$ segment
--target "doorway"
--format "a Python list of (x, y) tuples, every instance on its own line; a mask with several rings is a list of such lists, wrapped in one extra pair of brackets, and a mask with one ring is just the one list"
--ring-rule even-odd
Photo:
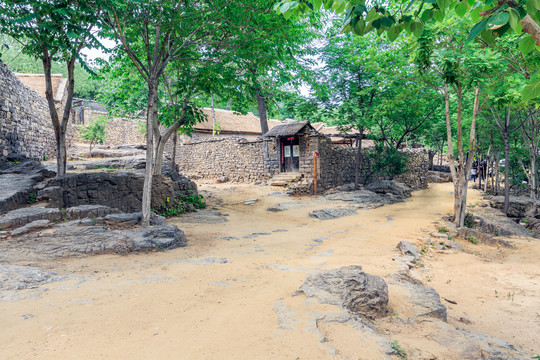
[(281, 138), (281, 172), (299, 172), (299, 159), (300, 155), (299, 144), (299, 140), (298, 136), (293, 136), (291, 137)]

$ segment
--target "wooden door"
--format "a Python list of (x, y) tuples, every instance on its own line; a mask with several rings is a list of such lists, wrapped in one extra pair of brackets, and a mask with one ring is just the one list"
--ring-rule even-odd
[(300, 155), (299, 146), (299, 140), (297, 136), (282, 138), (281, 141), (281, 172), (299, 172), (299, 159)]

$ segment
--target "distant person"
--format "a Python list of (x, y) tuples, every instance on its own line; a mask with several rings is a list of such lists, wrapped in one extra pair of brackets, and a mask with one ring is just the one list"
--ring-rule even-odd
[(474, 167), (472, 167), (471, 170), (471, 180), (476, 181), (477, 173), (477, 169)]

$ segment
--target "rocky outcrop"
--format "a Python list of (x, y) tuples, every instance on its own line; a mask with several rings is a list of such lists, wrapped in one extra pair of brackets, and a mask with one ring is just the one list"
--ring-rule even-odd
[(406, 255), (411, 256), (413, 257), (413, 261), (417, 261), (420, 260), (420, 256), (417, 247), (409, 242), (404, 240), (403, 240), (398, 243), (397, 248), (398, 249), (400, 250), (402, 254)]
[(404, 184), (393, 180), (378, 180), (371, 183), (366, 186), (366, 190), (368, 190), (378, 194), (390, 194), (402, 199), (405, 198), (410, 197), (412, 190), (411, 188)]
[(114, 253), (123, 254), (142, 249), (170, 249), (186, 245), (186, 237), (183, 231), (172, 225), (158, 225), (127, 230), (111, 230), (103, 226), (60, 226), (28, 234), (6, 241), (0, 242), (0, 261), (5, 263), (21, 261), (49, 260), (64, 257), (78, 257), (106, 253)]
[(320, 220), (329, 220), (338, 218), (346, 216), (352, 216), (358, 214), (355, 208), (349, 207), (338, 207), (336, 208), (326, 208), (318, 210), (313, 211), (309, 213), (309, 217), (316, 218)]
[(37, 183), (56, 174), (41, 166), (40, 162), (36, 160), (31, 160), (20, 159), (23, 160), (0, 164), (0, 214), (23, 206), (33, 201), (30, 194), (38, 192), (33, 188)]
[(334, 201), (341, 201), (352, 204), (359, 209), (371, 209), (379, 207), (387, 204), (391, 204), (404, 201), (403, 199), (397, 196), (390, 194), (378, 194), (374, 192), (367, 190), (357, 190), (359, 191), (341, 192), (333, 193), (325, 196), (326, 199)]
[(483, 232), (477, 230), (464, 227), (458, 229), (458, 237), (463, 238), (461, 239), (467, 240), (473, 243), (478, 243), (476, 242), (482, 243), (487, 245), (498, 246), (502, 246), (508, 248), (515, 248), (512, 244), (506, 240), (494, 237), (490, 235)]
[[(39, 199), (48, 201), (50, 207), (65, 208), (83, 205), (102, 205), (118, 209), (124, 212), (141, 212), (142, 192), (145, 174), (132, 172), (101, 172), (99, 173), (80, 173), (70, 174), (50, 180), (47, 187), (39, 192)], [(173, 201), (180, 196), (190, 193), (197, 194), (197, 187), (194, 182), (174, 171), (167, 171), (162, 175), (153, 177), (152, 192), (152, 208), (158, 209), (165, 204)]]
[(56, 273), (32, 266), (9, 265), (5, 264), (0, 264), (0, 291), (13, 290), (21, 290), (35, 288), (42, 284), (44, 284), (55, 280), (59, 280), (61, 278)]
[(310, 276), (293, 295), (297, 295), (303, 293), (310, 298), (315, 298), (321, 303), (336, 305), (355, 315), (370, 319), (381, 317), (387, 315), (388, 293), (388, 288), (386, 283), (382, 278), (363, 272), (361, 266), (352, 265), (333, 270), (323, 272)]
[[(522, 197), (510, 196), (509, 202), (508, 217), (518, 218), (533, 217), (537, 214), (537, 208), (534, 203), (533, 199), (529, 197)], [(489, 200), (491, 208), (492, 207), (503, 211), (504, 205), (504, 196), (491, 196), (485, 198)]]
[(35, 207), (23, 208), (11, 211), (4, 215), (0, 216), (0, 228), (5, 229), (3, 230), (10, 229), (20, 227), (35, 221), (40, 220), (47, 220), (51, 221), (60, 220), (62, 215), (60, 209), (54, 209), (46, 208), (38, 206), (33, 206)]

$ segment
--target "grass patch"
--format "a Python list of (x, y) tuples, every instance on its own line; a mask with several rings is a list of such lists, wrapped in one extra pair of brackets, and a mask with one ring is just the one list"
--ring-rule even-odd
[(166, 203), (162, 205), (159, 209), (151, 209), (156, 213), (165, 217), (171, 217), (176, 216), (199, 209), (203, 209), (206, 208), (206, 203), (203, 196), (199, 194), (195, 194), (193, 191), (189, 190), (187, 194), (182, 195), (178, 198), (170, 201), (168, 197)]

